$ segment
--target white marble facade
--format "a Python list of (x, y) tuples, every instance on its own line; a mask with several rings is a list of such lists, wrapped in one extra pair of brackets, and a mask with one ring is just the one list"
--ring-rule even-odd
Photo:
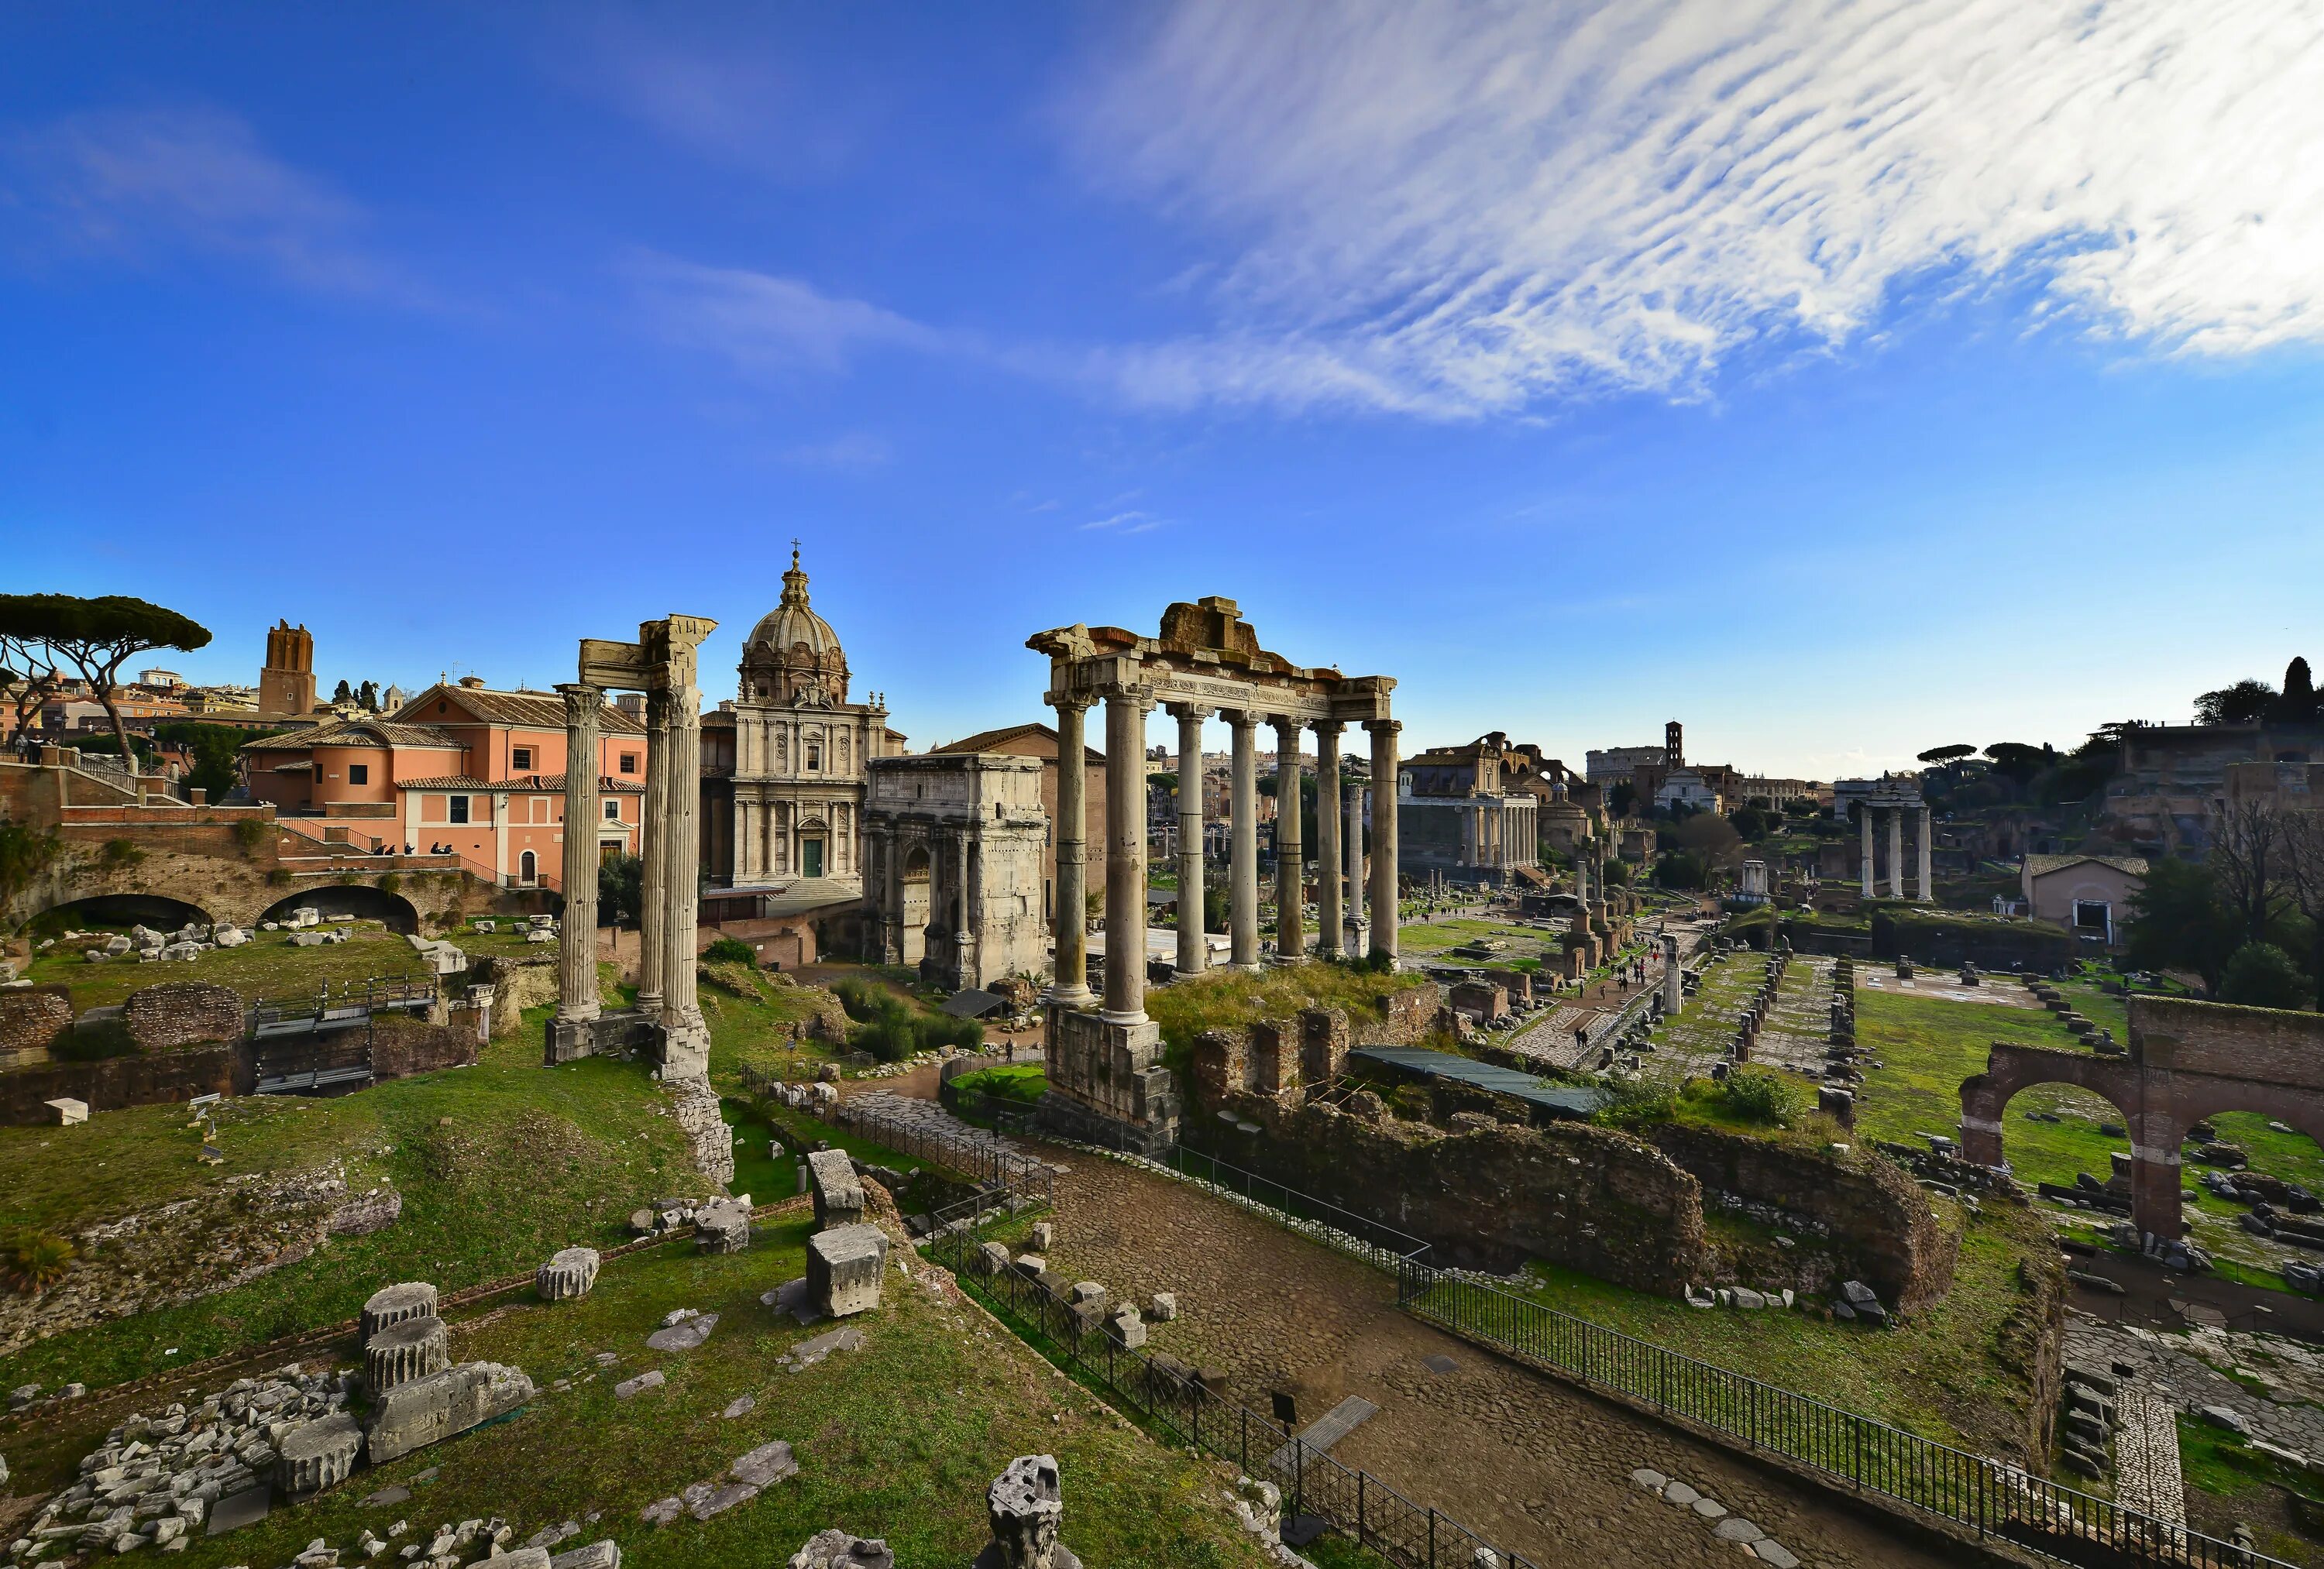
[(828, 624), (810, 608), (807, 580), (796, 550), (778, 607), (757, 624), (744, 644), (735, 711), (733, 880), (737, 887), (777, 885), (802, 877), (823, 877), (862, 890), (866, 764), (893, 748), (885, 708), (875, 693), (868, 703), (848, 702), (849, 673), (840, 641)]

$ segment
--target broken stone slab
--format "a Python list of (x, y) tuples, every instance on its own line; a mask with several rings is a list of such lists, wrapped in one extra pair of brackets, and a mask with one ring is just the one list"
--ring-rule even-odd
[(367, 1341), (364, 1351), (365, 1384), (375, 1399), (401, 1385), (445, 1370), (449, 1365), (447, 1329), (439, 1318), (429, 1315), (404, 1319), (388, 1326)]
[(697, 1521), (704, 1521), (755, 1498), (761, 1489), (739, 1482), (715, 1483), (697, 1482), (684, 1490), (681, 1496), (688, 1513)]
[(383, 1463), (517, 1409), (534, 1397), (533, 1381), (519, 1369), (480, 1361), (454, 1366), (390, 1390), (376, 1406), (366, 1446), (373, 1463)]
[(798, 1467), (790, 1445), (787, 1442), (777, 1440), (755, 1448), (733, 1462), (729, 1473), (734, 1481), (758, 1491), (798, 1474)]
[(1005, 1272), (1011, 1263), (1007, 1248), (998, 1243), (987, 1242), (980, 1244), (976, 1252), (968, 1260), (972, 1271), (979, 1275), (991, 1276)]
[(704, 1313), (682, 1320), (677, 1324), (657, 1331), (648, 1336), (647, 1346), (659, 1351), (682, 1351), (695, 1349), (706, 1342), (716, 1326), (720, 1316), (715, 1313)]
[(593, 1248), (573, 1247), (558, 1251), (538, 1271), (536, 1284), (539, 1296), (545, 1301), (566, 1301), (586, 1297), (593, 1287), (601, 1264), (600, 1253)]
[(387, 1326), (411, 1318), (437, 1316), (438, 1292), (434, 1285), (424, 1282), (405, 1282), (384, 1288), (368, 1299), (361, 1311), (360, 1339), (366, 1344)]
[(551, 1559), (547, 1550), (541, 1547), (522, 1547), (503, 1553), (496, 1552), (490, 1561), (495, 1569), (549, 1569)]
[(859, 1350), (864, 1343), (861, 1331), (850, 1326), (843, 1326), (803, 1342), (779, 1360), (789, 1364), (795, 1372), (817, 1364), (837, 1352)]
[(50, 1100), (43, 1103), (51, 1115), (51, 1119), (55, 1125), (67, 1126), (87, 1124), (90, 1109), (86, 1101), (74, 1097), (66, 1096)]
[(730, 1254), (746, 1252), (751, 1239), (752, 1208), (748, 1203), (738, 1199), (715, 1202), (697, 1212), (695, 1217), (698, 1251), (711, 1254)]
[(807, 1161), (818, 1230), (862, 1224), (864, 1216), (865, 1197), (850, 1156), (842, 1151), (827, 1150), (811, 1152)]
[(343, 1412), (302, 1424), (282, 1438), (277, 1458), (277, 1481), (286, 1494), (298, 1497), (313, 1493), (343, 1482), (354, 1469), (364, 1449), (364, 1435), (354, 1415)]
[(872, 1225), (853, 1225), (821, 1231), (809, 1239), (807, 1252), (808, 1296), (821, 1310), (834, 1317), (846, 1317), (879, 1307), (888, 1245), (886, 1234)]
[(735, 1399), (724, 1408), (722, 1415), (724, 1418), (733, 1419), (747, 1415), (756, 1408), (755, 1396), (745, 1394)]
[(860, 1539), (843, 1530), (833, 1528), (816, 1535), (788, 1560), (786, 1569), (894, 1569), (895, 1556), (882, 1539)]
[(1175, 1321), (1178, 1315), (1178, 1304), (1175, 1293), (1157, 1292), (1152, 1297), (1147, 1311), (1147, 1316), (1150, 1321), (1157, 1323)]
[(664, 1373), (656, 1368), (627, 1381), (619, 1381), (613, 1388), (617, 1399), (628, 1399), (644, 1391), (660, 1387), (667, 1381)]
[(992, 1539), (975, 1562), (975, 1569), (1079, 1569), (1079, 1559), (1057, 1541), (1064, 1512), (1058, 1464), (1052, 1455), (1018, 1456), (988, 1489), (988, 1519)]
[(549, 1560), (549, 1569), (618, 1569), (622, 1561), (620, 1550), (616, 1542), (608, 1538), (553, 1556)]

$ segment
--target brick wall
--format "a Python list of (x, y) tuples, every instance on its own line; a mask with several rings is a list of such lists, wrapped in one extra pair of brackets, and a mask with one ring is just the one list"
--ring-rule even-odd
[(166, 1051), (198, 1043), (241, 1041), (245, 1030), (246, 1005), (240, 995), (229, 988), (203, 983), (185, 982), (157, 985), (131, 994), (124, 1005), (124, 1021), (132, 1041), (143, 1052)]
[(383, 1016), (375, 1022), (373, 1043), (373, 1065), (375, 1077), (382, 1081), (450, 1068), (475, 1065), (479, 1053), (473, 1014), (459, 1014), (453, 1023), (434, 1026), (412, 1020)]
[(2141, 996), (2130, 999), (2129, 1030), (2134, 1057), (2149, 1067), (2248, 1079), (2307, 1089), (2324, 1087), (2324, 1015)]
[(60, 984), (0, 992), (0, 1067), (14, 1067), (45, 1060), (50, 1048), (69, 1030), (74, 1016), (68, 988)]
[(156, 1057), (127, 1056), (85, 1063), (57, 1064), (0, 1075), (0, 1125), (31, 1125), (52, 1120), (43, 1103), (53, 1098), (70, 1097), (86, 1101), (93, 1111), (187, 1100), (197, 1095), (248, 1093), (253, 1087), (247, 1055), (238, 1042), (191, 1047)]

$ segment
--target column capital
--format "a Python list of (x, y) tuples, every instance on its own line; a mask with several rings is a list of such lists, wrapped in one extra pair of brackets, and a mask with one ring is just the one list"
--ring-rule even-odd
[(1071, 693), (1051, 693), (1045, 696), (1047, 705), (1062, 711), (1085, 712), (1095, 701), (1094, 695), (1086, 693), (1074, 692)]
[(1238, 730), (1253, 730), (1264, 721), (1263, 716), (1254, 709), (1220, 709), (1215, 715), (1221, 721)]
[(588, 684), (576, 682), (558, 684), (556, 689), (566, 700), (568, 721), (577, 721), (583, 719), (595, 716), (603, 703), (604, 693), (602, 689)]
[(1401, 722), (1393, 719), (1385, 718), (1360, 720), (1363, 729), (1373, 735), (1392, 737), (1400, 732)]
[(1335, 738), (1343, 733), (1345, 721), (1335, 719), (1314, 719), (1305, 722), (1307, 729), (1311, 730), (1320, 739), (1329, 736)]
[(1143, 684), (1120, 684), (1099, 688), (1097, 694), (1110, 705), (1120, 703), (1133, 703), (1140, 713), (1148, 711), (1157, 704), (1153, 688)]
[(1200, 721), (1206, 720), (1213, 711), (1208, 705), (1185, 702), (1171, 702), (1162, 705), (1167, 712), (1182, 722), (1190, 720)]

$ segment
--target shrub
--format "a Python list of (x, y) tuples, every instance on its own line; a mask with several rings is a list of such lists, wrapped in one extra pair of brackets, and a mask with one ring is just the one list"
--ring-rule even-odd
[(2282, 949), (2270, 943), (2249, 942), (2237, 949), (2227, 962), (2219, 990), (2221, 1002), (2275, 1009), (2299, 1009), (2306, 1005), (2308, 986), (2297, 965)]
[(265, 882), (271, 886), (280, 887), (290, 885), (293, 879), (291, 872), (286, 868), (278, 867), (270, 870), (266, 876)]
[(1676, 1114), (1676, 1096), (1667, 1085), (1637, 1080), (1618, 1081), (1609, 1086), (1609, 1098), (1595, 1115), (1594, 1120), (1609, 1126), (1632, 1127), (1646, 1124), (1670, 1121)]
[(401, 886), (401, 880), (399, 875), (392, 871), (383, 875), (379, 878), (376, 885), (383, 893), (394, 893)]
[(127, 870), (140, 864), (144, 858), (144, 851), (128, 838), (115, 838), (103, 842), (98, 858), (100, 868), (105, 872), (111, 873)]
[(733, 937), (722, 936), (711, 942), (704, 951), (703, 958), (710, 961), (738, 963), (755, 969), (758, 962), (756, 951), (748, 944)]
[(264, 845), (268, 826), (263, 820), (255, 818), (243, 818), (235, 823), (233, 832), (235, 842), (245, 855), (256, 854)]
[(40, 1293), (62, 1280), (76, 1254), (71, 1242), (55, 1233), (27, 1226), (19, 1226), (0, 1236), (0, 1275), (5, 1275), (9, 1284), (21, 1292)]
[(1723, 1084), (1720, 1096), (1729, 1113), (1740, 1120), (1789, 1128), (1805, 1110), (1805, 1097), (1796, 1087), (1772, 1071), (1743, 1069), (1732, 1072)]

